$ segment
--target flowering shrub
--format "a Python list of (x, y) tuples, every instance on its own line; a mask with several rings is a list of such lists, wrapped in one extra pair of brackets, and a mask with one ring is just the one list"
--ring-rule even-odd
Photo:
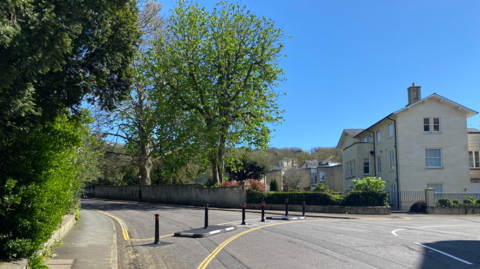
[(252, 190), (256, 191), (260, 191), (264, 192), (266, 191), (265, 187), (260, 181), (253, 179), (248, 179), (246, 180), (250, 183), (249, 188)]
[(223, 182), (221, 186), (224, 187), (237, 187), (239, 184), (240, 183), (234, 180), (230, 181)]

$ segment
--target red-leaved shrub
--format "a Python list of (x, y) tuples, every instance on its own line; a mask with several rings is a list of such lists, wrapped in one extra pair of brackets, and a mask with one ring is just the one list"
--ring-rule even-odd
[(252, 190), (256, 191), (260, 191), (265, 192), (266, 189), (265, 188), (264, 183), (263, 185), (260, 181), (253, 179), (247, 179), (247, 181), (251, 184), (248, 187)]
[(237, 187), (239, 184), (239, 182), (234, 180), (230, 181), (227, 181), (222, 183), (222, 187)]

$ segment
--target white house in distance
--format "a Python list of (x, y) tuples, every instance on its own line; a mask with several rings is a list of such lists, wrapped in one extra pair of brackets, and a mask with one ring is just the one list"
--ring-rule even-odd
[[(369, 176), (381, 177), (386, 183), (386, 190), (390, 192), (390, 205), (395, 206), (398, 202), (395, 194), (399, 191), (422, 191), (428, 187), (434, 188), (436, 193), (447, 192), (470, 192), (474, 183), (470, 170), (477, 168), (469, 166), (469, 151), (475, 151), (469, 148), (469, 142), (474, 140), (467, 131), (467, 118), (474, 116), (477, 112), (435, 93), (421, 99), (421, 88), (413, 83), (408, 89), (408, 105), (384, 117), (366, 129), (344, 129), (336, 148), (343, 150), (343, 168), (344, 190), (348, 190), (352, 180)], [(480, 151), (479, 142), (477, 151)], [(478, 179), (480, 184), (480, 173)]]

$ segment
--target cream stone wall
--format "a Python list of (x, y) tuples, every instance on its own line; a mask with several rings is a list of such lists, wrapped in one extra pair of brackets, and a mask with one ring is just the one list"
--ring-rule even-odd
[[(354, 142), (349, 146), (345, 147), (343, 151), (343, 175), (344, 181), (343, 186), (344, 190), (348, 190), (350, 185), (352, 185), (352, 180), (355, 179), (362, 178), (373, 175), (373, 157), (370, 153), (373, 149), (373, 144), (368, 142), (367, 143), (361, 142), (355, 142), (355, 140), (360, 141), (359, 139), (352, 139), (351, 142)], [(355, 161), (355, 175), (350, 177), (349, 178), (347, 172), (348, 166), (347, 164), (352, 161)], [(363, 160), (367, 157), (370, 161), (370, 174), (365, 175), (363, 169)]]
[[(343, 191), (344, 189), (343, 184), (344, 186), (343, 170), (342, 165), (336, 165), (338, 166), (322, 167), (317, 168), (317, 182), (322, 183), (328, 186), (329, 189), (336, 191)], [(325, 173), (325, 181), (320, 181), (320, 175), (321, 171)]]
[[(480, 151), (480, 133), (468, 133), (468, 150), (471, 151)], [(472, 183), (480, 183), (480, 168), (470, 168), (470, 178)]]
[(279, 170), (275, 170), (273, 171), (267, 172), (263, 178), (264, 184), (266, 186), (267, 190), (271, 190), (269, 188), (270, 184), (273, 179), (276, 179), (277, 183), (278, 183), (279, 191), (282, 191), (283, 189), (283, 174), (282, 176), (283, 171)]
[[(427, 189), (427, 184), (444, 184), (444, 192), (470, 192), (470, 176), (468, 164), (468, 150), (466, 116), (466, 112), (461, 109), (457, 110), (453, 107), (434, 98), (427, 100), (397, 114), (398, 135), (397, 139), (398, 143), (398, 163), (400, 183), (400, 191), (415, 191)], [(425, 149), (442, 149), (442, 154), (443, 168), (426, 168), (425, 153)], [(441, 133), (424, 133), (423, 128), (423, 118), (434, 118), (440, 118), (441, 129)]]

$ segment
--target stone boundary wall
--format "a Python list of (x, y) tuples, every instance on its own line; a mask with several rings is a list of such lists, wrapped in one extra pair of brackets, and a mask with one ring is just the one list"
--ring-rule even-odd
[(452, 208), (432, 207), (427, 207), (427, 213), (429, 214), (433, 214), (452, 215), (473, 215), (480, 214), (480, 208)]
[[(61, 227), (56, 230), (48, 241), (44, 244), (44, 248), (47, 249), (53, 246), (56, 241), (61, 241), (68, 232), (74, 226), (76, 222), (75, 215), (69, 214), (64, 216), (62, 222)], [(29, 261), (28, 259), (21, 259), (14, 261), (0, 264), (0, 269), (29, 269), (28, 265)]]
[[(153, 202), (175, 204), (202, 205), (208, 204), (215, 207), (226, 207), (239, 208), (241, 204), (246, 202), (246, 192), (242, 187), (214, 188), (202, 188), (195, 184), (187, 185), (159, 185), (141, 186), (141, 191), (142, 201), (147, 202)], [(138, 201), (139, 186), (90, 186), (85, 188), (85, 194), (89, 197), (114, 199)]]
[[(331, 213), (344, 214), (357, 214), (380, 215), (391, 215), (391, 207), (374, 206), (370, 207), (366, 206), (335, 206), (313, 205), (305, 205), (305, 212)], [(265, 204), (265, 210), (285, 210), (285, 204)], [(303, 205), (295, 205), (289, 204), (289, 211), (303, 212)], [(261, 204), (247, 204), (245, 208), (254, 209), (261, 209)]]

